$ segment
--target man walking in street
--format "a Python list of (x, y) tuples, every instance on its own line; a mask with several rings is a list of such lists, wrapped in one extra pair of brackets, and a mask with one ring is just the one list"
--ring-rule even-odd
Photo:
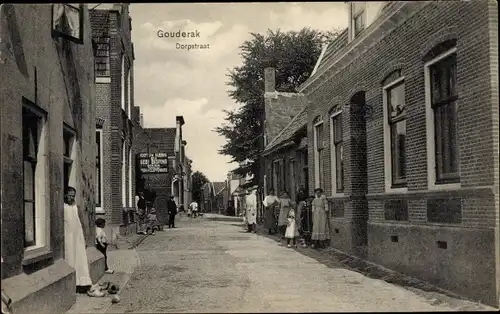
[(175, 225), (175, 217), (177, 213), (177, 206), (176, 204), (173, 196), (170, 196), (169, 200), (167, 201), (168, 219), (168, 224), (169, 228), (176, 228)]

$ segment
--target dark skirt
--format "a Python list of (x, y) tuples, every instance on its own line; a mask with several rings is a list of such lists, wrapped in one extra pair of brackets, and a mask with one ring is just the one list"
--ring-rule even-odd
[(264, 224), (264, 228), (267, 229), (275, 230), (277, 226), (276, 214), (275, 209), (276, 207), (274, 206), (270, 206), (272, 207), (266, 207), (265, 210)]
[(310, 208), (305, 208), (307, 209), (302, 210), (301, 215), (302, 220), (301, 222), (301, 226), (302, 232), (304, 236), (310, 236), (312, 233), (313, 227), (312, 212)]

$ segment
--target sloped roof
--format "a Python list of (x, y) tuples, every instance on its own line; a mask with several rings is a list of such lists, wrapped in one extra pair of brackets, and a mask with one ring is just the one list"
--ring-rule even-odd
[(318, 75), (324, 68), (328, 61), (336, 55), (343, 48), (348, 45), (348, 28), (347, 28), (339, 34), (334, 40), (330, 42), (326, 48), (326, 50), (322, 53), (318, 59), (317, 63), (315, 66), (315, 71), (311, 74), (309, 78), (299, 86), (298, 90), (302, 90), (305, 85), (314, 77)]
[(291, 140), (294, 135), (301, 129), (307, 125), (307, 107), (304, 107), (290, 122), (265, 148), (263, 153), (265, 155), (271, 152), (271, 151), (287, 141)]
[(175, 151), (174, 150), (175, 142), (176, 128), (142, 128), (143, 132), (149, 137), (151, 141), (150, 143), (155, 145), (159, 149), (171, 155), (173, 155)]
[(214, 194), (217, 195), (221, 193), (226, 187), (226, 183), (224, 182), (213, 182), (214, 190)]

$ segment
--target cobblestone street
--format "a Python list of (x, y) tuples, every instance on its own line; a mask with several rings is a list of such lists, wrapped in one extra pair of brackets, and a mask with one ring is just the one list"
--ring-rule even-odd
[[(246, 234), (238, 222), (224, 221), (214, 221), (203, 218), (188, 220), (183, 218), (176, 229), (163, 231), (148, 237), (134, 250), (126, 250), (130, 252), (137, 252), (138, 260), (134, 271), (120, 295), (121, 302), (113, 305), (101, 299), (87, 298), (87, 302), (100, 303), (100, 306), (85, 306), (86, 310), (113, 313), (140, 312), (298, 312), (325, 311), (435, 311), (484, 310), (488, 308), (466, 301), (435, 294), (432, 299), (420, 293), (381, 280), (369, 278), (360, 273), (345, 269), (340, 262), (330, 262), (327, 266), (315, 259), (310, 249), (290, 249), (278, 245), (275, 240), (258, 234)], [(132, 253), (119, 258), (133, 260)]]

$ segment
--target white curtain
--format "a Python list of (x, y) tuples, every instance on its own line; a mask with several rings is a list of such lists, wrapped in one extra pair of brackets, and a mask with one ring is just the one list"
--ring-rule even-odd
[(53, 8), (54, 18), (53, 27), (56, 28), (62, 21), (63, 15), (65, 15), (69, 25), (70, 31), (69, 35), (76, 38), (80, 38), (80, 13), (79, 4), (54, 4)]

